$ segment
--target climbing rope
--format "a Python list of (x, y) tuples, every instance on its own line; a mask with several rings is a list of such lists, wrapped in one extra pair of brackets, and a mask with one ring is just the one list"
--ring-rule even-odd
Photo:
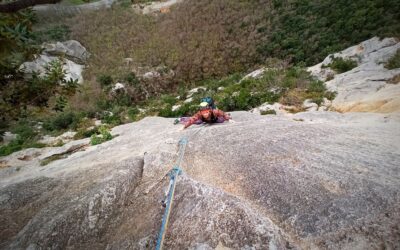
[(169, 219), (171, 209), (176, 187), (177, 178), (182, 172), (180, 165), (183, 159), (183, 158), (188, 141), (186, 137), (182, 137), (179, 142), (180, 147), (179, 150), (178, 158), (175, 165), (171, 171), (169, 172), (170, 182), (168, 190), (168, 194), (165, 211), (163, 216), (161, 228), (158, 237), (156, 248), (156, 250), (161, 250), (165, 236), (166, 231)]

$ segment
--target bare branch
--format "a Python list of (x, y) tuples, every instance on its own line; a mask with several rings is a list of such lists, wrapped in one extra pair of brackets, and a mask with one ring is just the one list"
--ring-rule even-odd
[(22, 9), (36, 5), (43, 4), (54, 4), (59, 2), (62, 0), (18, 0), (16, 1), (10, 2), (2, 4), (0, 4), (0, 13), (10, 13), (15, 12)]

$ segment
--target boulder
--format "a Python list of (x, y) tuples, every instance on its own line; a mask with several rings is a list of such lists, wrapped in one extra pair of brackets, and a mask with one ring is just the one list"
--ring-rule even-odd
[[(27, 78), (31, 78), (34, 71), (43, 77), (46, 71), (45, 66), (52, 61), (57, 60), (61, 60), (60, 58), (51, 56), (44, 55), (40, 55), (33, 61), (24, 63), (20, 66), (19, 70), (23, 72)], [(67, 59), (63, 59), (63, 64), (62, 66), (66, 73), (65, 78), (67, 81), (71, 79), (76, 80), (80, 83), (84, 82), (83, 81), (82, 73), (84, 66), (75, 63)]]
[(249, 111), (252, 113), (259, 114), (261, 114), (261, 112), (270, 111), (274, 110), (276, 114), (284, 114), (288, 113), (284, 110), (284, 106), (282, 104), (278, 103), (271, 104), (267, 103), (264, 103), (264, 104)]
[(2, 135), (2, 139), (1, 143), (5, 145), (12, 141), (13, 139), (14, 141), (17, 137), (17, 134), (13, 134), (12, 132), (7, 132), (9, 131), (5, 132), (3, 136)]
[(94, 120), (94, 126), (98, 126), (102, 125), (102, 121), (100, 120), (96, 120), (98, 119)]
[(189, 103), (193, 101), (193, 99), (191, 96), (189, 99), (188, 97), (185, 101), (184, 99), (184, 103)]
[(42, 46), (44, 50), (43, 49), (43, 54), (50, 56), (54, 56), (58, 57), (61, 56), (66, 58), (78, 64), (84, 65), (87, 61), (90, 55), (90, 54), (78, 41), (74, 40), (69, 40), (64, 42), (50, 43), (46, 43)]
[(192, 88), (194, 89), (189, 90), (186, 98), (189, 98), (193, 96), (193, 94), (197, 93), (201, 91), (205, 91), (208, 89), (205, 87), (195, 87), (197, 88)]
[(265, 71), (269, 69), (267, 68), (260, 68), (262, 69), (258, 69), (250, 73), (243, 77), (241, 81), (246, 79), (253, 78), (257, 79), (258, 78), (262, 77)]
[(181, 106), (182, 105), (176, 105), (172, 106), (172, 109), (170, 110), (174, 111), (178, 110)]
[(57, 60), (62, 61), (63, 65), (63, 69), (66, 73), (65, 78), (67, 81), (71, 79), (76, 80), (80, 83), (83, 83), (82, 71), (86, 62), (90, 55), (84, 47), (77, 41), (73, 40), (69, 40), (69, 41), (53, 43), (46, 43), (42, 45), (43, 49), (42, 54), (36, 56), (35, 61), (25, 62), (21, 65), (19, 69), (25, 74), (25, 77), (30, 78), (33, 72), (37, 72), (39, 75), (43, 76), (45, 72), (45, 66), (52, 61)]
[(155, 71), (149, 71), (151, 72), (146, 72), (142, 77), (146, 79), (150, 79), (159, 78), (161, 76), (159, 72)]
[(318, 104), (317, 104), (311, 101), (313, 100), (309, 99), (306, 99), (303, 103), (303, 107), (306, 109), (308, 109), (312, 107), (318, 107)]
[(119, 83), (117, 83), (112, 87), (111, 92), (114, 93), (118, 93), (125, 92), (126, 90), (125, 85), (121, 83), (117, 82)]

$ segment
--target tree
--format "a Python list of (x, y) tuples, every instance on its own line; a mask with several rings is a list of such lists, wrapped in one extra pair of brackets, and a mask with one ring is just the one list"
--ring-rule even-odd
[(0, 5), (0, 13), (13, 13), (26, 8), (37, 5), (42, 4), (54, 4), (59, 2), (62, 0), (18, 0), (14, 1), (1, 4)]

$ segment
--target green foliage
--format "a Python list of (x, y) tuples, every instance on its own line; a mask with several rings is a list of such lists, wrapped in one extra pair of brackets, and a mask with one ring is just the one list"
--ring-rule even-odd
[(123, 91), (115, 93), (114, 93), (112, 98), (109, 100), (111, 106), (130, 106), (132, 103), (132, 97), (127, 93)]
[(23, 120), (13, 127), (12, 132), (18, 135), (19, 139), (24, 141), (29, 140), (33, 140), (38, 134), (33, 128), (32, 124), (31, 124), (27, 121)]
[(83, 117), (85, 115), (72, 112), (62, 112), (46, 120), (43, 124), (43, 128), (49, 131), (60, 131), (68, 129), (76, 129), (78, 124)]
[(110, 75), (104, 74), (102, 74), (97, 77), (97, 83), (98, 81), (101, 85), (103, 87), (111, 85), (113, 83), (113, 79)]
[(2, 95), (2, 100), (0, 100), (0, 111), (11, 119), (17, 118), (30, 107), (49, 107), (49, 100), (61, 98), (58, 102), (55, 101), (57, 107), (52, 107), (58, 110), (62, 109), (63, 103), (67, 101), (60, 96), (71, 96), (75, 93), (78, 86), (77, 81), (72, 79), (66, 80), (64, 78), (66, 73), (62, 67), (62, 62), (58, 60), (54, 60), (44, 67), (46, 70), (44, 76), (34, 73), (31, 78), (25, 81), (20, 80), (11, 82), (6, 85), (0, 86), (0, 88)]
[(345, 59), (340, 57), (336, 58), (333, 58), (331, 63), (326, 66), (329, 67), (339, 73), (343, 73), (348, 71), (356, 67), (357, 67), (357, 62), (353, 60), (349, 59)]
[[(304, 68), (295, 66), (297, 67), (267, 69), (262, 76), (256, 79), (252, 78), (241, 80), (241, 74), (235, 74), (224, 78), (220, 80), (209, 80), (201, 81), (198, 85), (207, 87), (206, 91), (193, 94), (194, 100), (190, 103), (182, 104), (182, 106), (173, 112), (171, 109), (172, 105), (163, 101), (162, 107), (159, 111), (159, 115), (165, 117), (172, 117), (192, 115), (199, 109), (198, 104), (201, 97), (210, 96), (215, 100), (218, 108), (225, 111), (248, 110), (257, 107), (264, 103), (272, 103), (281, 101), (288, 105), (293, 105), (298, 107), (296, 110), (300, 111), (303, 101), (308, 98), (319, 102), (330, 95), (334, 98), (334, 93), (328, 92), (323, 82), (314, 80)], [(217, 90), (223, 85), (224, 89)]]
[(57, 41), (63, 41), (68, 40), (70, 32), (69, 26), (65, 25), (66, 24), (63, 24), (59, 25), (53, 25), (43, 30), (38, 31), (34, 32), (33, 33), (36, 43), (40, 44), (44, 42)]
[(177, 100), (174, 96), (168, 95), (163, 95), (161, 98), (163, 102), (169, 104), (169, 105), (173, 105), (176, 104)]
[(321, 81), (311, 81), (307, 90), (309, 92), (319, 92), (324, 93), (326, 91), (326, 87), (324, 83)]
[(9, 143), (9, 144), (0, 147), (0, 156), (6, 156), (12, 154), (14, 152), (22, 150), (23, 147), (22, 146), (17, 140), (14, 140)]
[(11, 14), (1, 14), (0, 19), (0, 44), (1, 42), (0, 51), (0, 85), (5, 85), (10, 81), (18, 78), (17, 70), (20, 64), (30, 57), (30, 56), (34, 50), (33, 43), (34, 36), (31, 31), (33, 23), (35, 22), (35, 17), (34, 13), (31, 9), (27, 9)]
[(102, 123), (104, 123), (108, 124), (112, 126), (116, 126), (122, 124), (121, 117), (117, 114), (111, 113), (113, 112), (108, 112), (106, 111), (101, 119)]
[(38, 133), (34, 130), (32, 125), (27, 121), (23, 120), (16, 124), (12, 130), (12, 132), (17, 134), (17, 136), (15, 140), (13, 140), (8, 144), (4, 146), (0, 147), (0, 156), (5, 156), (13, 153), (14, 152), (21, 150), (25, 148), (38, 148), (46, 146), (43, 144), (37, 143), (35, 142), (38, 136)]
[(199, 107), (197, 104), (185, 103), (178, 109), (174, 111), (172, 111), (172, 106), (169, 104), (168, 104), (158, 112), (158, 115), (162, 117), (173, 117), (188, 116), (192, 115), (196, 112), (198, 111)]
[(385, 64), (385, 68), (389, 69), (393, 69), (400, 68), (400, 49), (398, 49), (396, 53), (393, 57), (389, 59), (387, 63)]
[(93, 134), (91, 137), (91, 145), (97, 145), (109, 140), (110, 140), (113, 138), (111, 134), (109, 129), (105, 126), (100, 126), (98, 131), (99, 131), (100, 134), (99, 135)]
[(75, 134), (74, 139), (80, 139), (90, 137), (98, 132), (98, 127), (95, 127), (93, 122), (91, 119), (84, 117), (86, 118), (81, 119), (79, 123), (77, 124), (76, 129), (77, 133)]
[(224, 96), (218, 104), (218, 107), (223, 110), (227, 111), (244, 110), (248, 110), (252, 108), (256, 107), (266, 102), (272, 103), (278, 100), (279, 96), (269, 91), (265, 91), (261, 93), (253, 93), (252, 95), (248, 89), (242, 89), (238, 92), (236, 92), (232, 95), (228, 95)]
[(126, 75), (124, 80), (131, 86), (137, 86), (140, 82), (136, 75), (134, 74), (136, 73), (131, 72)]
[(326, 91), (325, 94), (325, 96), (327, 99), (332, 101), (336, 96), (337, 94), (337, 92), (333, 91)]
[(174, 117), (176, 116), (176, 112), (172, 111), (172, 106), (168, 104), (164, 108), (159, 111), (158, 115), (162, 117)]
[(53, 109), (56, 111), (60, 112), (64, 111), (65, 107), (66, 107), (68, 102), (67, 103), (67, 99), (63, 96), (59, 96), (56, 100), (56, 103)]
[(98, 133), (98, 129), (99, 128), (95, 127), (91, 129), (78, 129), (77, 133), (74, 135), (74, 139), (81, 139), (90, 137), (95, 134)]
[[(287, 105), (297, 106), (296, 110), (300, 111), (302, 104), (305, 99), (312, 99), (320, 103), (324, 97), (330, 98), (334, 98), (334, 93), (327, 91), (323, 82), (314, 80), (304, 68), (295, 66), (297, 67), (267, 69), (260, 78), (256, 79), (250, 78), (239, 81), (241, 78), (236, 76), (227, 77), (219, 81), (210, 80), (201, 82), (200, 84), (207, 87), (207, 92), (192, 95), (197, 99), (203, 96), (212, 96), (216, 102), (218, 108), (225, 111), (246, 110), (257, 107), (264, 103), (272, 103), (280, 101)], [(167, 117), (172, 117), (177, 116), (182, 113), (181, 111), (183, 107), (174, 112), (170, 111), (170, 106), (165, 108), (161, 114)], [(217, 90), (220, 83), (223, 83), (224, 90)], [(196, 111), (197, 106), (195, 106), (193, 111)]]
[(316, 64), (329, 54), (336, 52), (365, 40), (369, 39), (374, 36), (387, 37), (395, 36), (400, 36), (400, 24), (399, 20), (400, 6), (400, 2), (395, 0), (380, 1), (374, 0), (339, 1), (329, 0), (324, 1), (310, 0), (289, 0), (284, 2), (278, 1), (273, 1), (271, 8), (266, 8), (265, 15), (268, 21), (263, 28), (258, 30), (267, 37), (259, 47), (259, 52), (267, 56), (291, 59), (292, 63), (304, 62), (308, 65)]
[(140, 113), (139, 109), (135, 107), (132, 107), (128, 109), (127, 114), (128, 112), (128, 116), (132, 121), (136, 121), (137, 117)]

